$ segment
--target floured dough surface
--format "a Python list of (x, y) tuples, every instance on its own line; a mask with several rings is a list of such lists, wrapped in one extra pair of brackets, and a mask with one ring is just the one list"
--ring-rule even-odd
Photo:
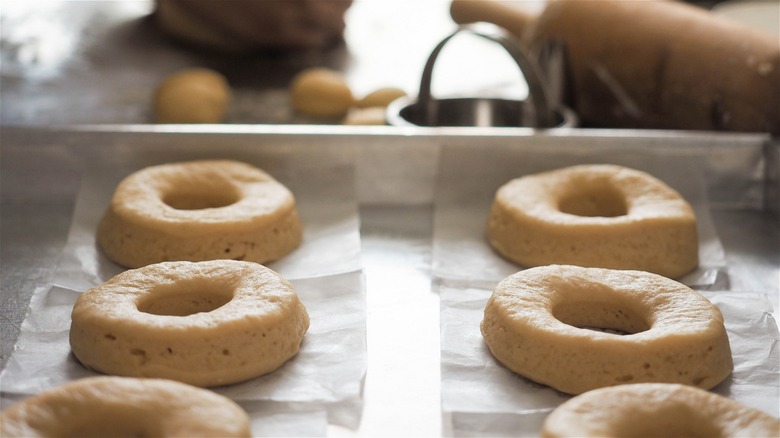
[(97, 241), (101, 249), (112, 261), (125, 267), (134, 268), (160, 262), (181, 260), (194, 261), (221, 259), (243, 260), (264, 263), (281, 258), (299, 246), (302, 239), (302, 228), (292, 192), (265, 172), (249, 164), (228, 160), (201, 160), (152, 166), (131, 174), (118, 185), (97, 230)]
[(200, 262), (165, 262), (123, 272), (105, 283), (82, 294), (73, 306), (70, 342), (75, 357), (86, 367), (103, 373), (122, 376), (167, 378), (198, 386), (209, 387), (240, 382), (274, 371), (298, 352), (309, 325), (309, 316), (292, 285), (273, 271), (257, 263), (228, 260)]
[(698, 266), (698, 239), (696, 218), (693, 209), (676, 191), (647, 173), (615, 165), (579, 165), (517, 178), (500, 187), (496, 193), (487, 224), (488, 241), (497, 252), (509, 260), (526, 267), (559, 264), (648, 271), (676, 279)]
[(5, 409), (0, 416), (0, 428), (3, 437), (83, 437), (87, 436), (106, 437), (251, 437), (249, 418), (242, 408), (229, 399), (213, 392), (169, 380), (114, 377), (90, 377), (67, 384), (26, 399)]
[(551, 265), (523, 270), (504, 279), (496, 287), (485, 308), (481, 329), (485, 342), (496, 359), (511, 370), (531, 380), (570, 394), (578, 394), (601, 387), (643, 382), (681, 383), (708, 389), (723, 381), (732, 371), (732, 359), (729, 341), (719, 309), (697, 292), (673, 280), (647, 272)]

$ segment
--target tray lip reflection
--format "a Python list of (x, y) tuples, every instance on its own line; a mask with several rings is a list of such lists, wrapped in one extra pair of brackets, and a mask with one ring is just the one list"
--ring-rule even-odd
[[(293, 144), (303, 152), (309, 150), (327, 153), (355, 163), (362, 169), (369, 169), (397, 176), (418, 170), (428, 173), (435, 172), (431, 167), (445, 147), (477, 147), (493, 149), (524, 147), (553, 147), (575, 152), (582, 142), (593, 148), (602, 139), (606, 148), (613, 150), (644, 150), (673, 154), (678, 147), (706, 156), (707, 161), (718, 168), (729, 165), (724, 154), (745, 152), (752, 156), (761, 155), (760, 162), (753, 172), (753, 183), (760, 181), (761, 198), (750, 201), (751, 208), (759, 208), (780, 216), (780, 137), (772, 137), (769, 133), (678, 130), (602, 129), (576, 127), (541, 129), (526, 127), (420, 127), (288, 124), (199, 124), (178, 125), (131, 124), (25, 125), (0, 124), (0, 150), (20, 158), (39, 147), (54, 148), (72, 166), (80, 167), (86, 164), (100, 164), (100, 154), (93, 156), (69, 153), (82, 150), (108, 151), (117, 146), (127, 151), (147, 143), (182, 151), (193, 147), (202, 153), (214, 149), (210, 146), (218, 141), (235, 146), (232, 150), (258, 151), (270, 146), (281, 152), (285, 144)], [(383, 149), (393, 154), (411, 154), (423, 161), (405, 161), (409, 166), (384, 166)], [(2, 202), (14, 197), (17, 188), (6, 185)], [(6, 167), (13, 159), (0, 162), (0, 167)], [(370, 182), (362, 171), (360, 182)], [(431, 196), (427, 192), (419, 196)]]
[(70, 134), (112, 134), (174, 134), (235, 135), (240, 134), (302, 136), (365, 136), (435, 138), (480, 137), (527, 137), (536, 136), (641, 139), (672, 139), (680, 141), (693, 140), (711, 140), (717, 142), (733, 142), (734, 146), (754, 146), (758, 142), (780, 144), (780, 137), (772, 137), (769, 133), (691, 130), (654, 130), (566, 127), (542, 128), (520, 127), (434, 127), (375, 125), (377, 126), (291, 124), (107, 124), (48, 125), (34, 125), (0, 124), (0, 135), (7, 139), (22, 134), (44, 134), (49, 133)]

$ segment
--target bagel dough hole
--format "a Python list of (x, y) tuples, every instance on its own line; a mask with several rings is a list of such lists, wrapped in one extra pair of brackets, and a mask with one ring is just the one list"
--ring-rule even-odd
[(639, 412), (634, 415), (626, 415), (614, 425), (614, 436), (662, 437), (719, 438), (725, 436), (712, 423), (711, 419), (706, 417), (700, 412), (682, 403), (673, 403), (672, 405)]
[(175, 191), (167, 194), (162, 197), (162, 201), (167, 205), (178, 210), (201, 210), (205, 209), (226, 207), (239, 201), (239, 195), (232, 190), (222, 190), (215, 188), (208, 190), (199, 190), (190, 191)]
[(628, 208), (625, 196), (613, 187), (605, 184), (600, 184), (596, 186), (577, 188), (559, 200), (559, 210), (564, 213), (578, 216), (591, 217), (617, 217), (626, 215), (628, 212)]
[(149, 295), (138, 301), (137, 307), (140, 312), (163, 316), (187, 316), (199, 313), (206, 313), (216, 310), (231, 301), (234, 293), (225, 285), (212, 284), (204, 285), (194, 285), (178, 284), (159, 286), (153, 289)]
[(559, 304), (553, 309), (552, 314), (558, 321), (577, 328), (601, 331), (619, 335), (627, 335), (639, 333), (650, 329), (650, 324), (642, 318), (635, 312), (613, 303), (603, 302), (568, 302)]

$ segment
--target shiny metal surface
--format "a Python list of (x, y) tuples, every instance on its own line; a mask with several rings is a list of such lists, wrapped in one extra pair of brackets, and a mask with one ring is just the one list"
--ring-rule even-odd
[[(288, 86), (294, 74), (308, 67), (327, 67), (343, 72), (354, 94), (359, 97), (381, 87), (399, 87), (414, 95), (425, 59), (435, 44), (455, 27), (448, 14), (448, 1), (442, 0), (412, 1), (356, 0), (347, 13), (347, 27), (344, 42), (326, 50), (279, 53), (264, 52), (245, 56), (235, 56), (206, 52), (179, 45), (166, 38), (154, 24), (152, 0), (101, 1), (97, 0), (62, 1), (46, 0), (33, 2), (2, 0), (0, 4), (0, 80), (2, 84), (2, 123), (39, 125), (108, 123), (117, 124), (150, 123), (152, 90), (168, 75), (186, 67), (208, 67), (226, 75), (234, 95), (225, 123), (297, 124), (308, 123), (335, 123), (331, 120), (316, 120), (296, 114), (289, 105)], [(476, 66), (466, 64), (458, 57), (448, 55), (444, 61), (463, 72), (464, 77), (442, 80), (441, 91), (447, 93), (462, 88)], [(488, 84), (501, 84), (506, 75), (489, 79)], [(466, 50), (482, 50), (466, 43)]]
[[(425, 111), (420, 102), (410, 98), (399, 98), (388, 106), (387, 113), (387, 120), (390, 125), (395, 126), (459, 127), (531, 127), (535, 124), (531, 120), (534, 111), (530, 102), (495, 98), (466, 97), (462, 98), (443, 98), (428, 102), (428, 107), (436, 107), (431, 112)], [(543, 129), (572, 128), (576, 126), (576, 116), (570, 111), (564, 108), (560, 108), (550, 113), (548, 125), (539, 128)]]
[[(541, 70), (537, 62), (504, 33), (496, 30), (490, 32), (481, 30), (476, 26), (462, 26), (446, 37), (434, 48), (425, 65), (422, 75), (420, 88), (413, 113), (419, 116), (416, 120), (408, 119), (419, 126), (451, 126), (447, 117), (442, 115), (446, 107), (442, 101), (434, 99), (431, 92), (433, 71), (437, 59), (447, 43), (461, 33), (469, 33), (500, 45), (513, 60), (528, 88), (525, 110), (510, 112), (505, 116), (501, 112), (506, 106), (497, 104), (505, 100), (499, 100), (496, 105), (489, 108), (495, 117), (476, 118), (475, 122), (489, 122), (504, 117), (504, 122), (500, 125), (483, 124), (461, 125), (454, 126), (522, 126), (547, 128), (554, 126), (552, 118), (553, 109), (549, 103), (547, 80), (541, 76)], [(486, 99), (479, 99), (468, 113), (480, 115), (485, 113)], [(454, 104), (448, 115), (452, 117), (459, 109), (467, 109), (467, 104), (458, 109)], [(456, 75), (457, 71), (449, 74)]]
[[(464, 127), (529, 127), (545, 129), (563, 127), (573, 127), (577, 125), (577, 116), (562, 104), (560, 98), (563, 88), (563, 75), (554, 73), (563, 69), (563, 47), (549, 45), (543, 56), (535, 57), (525, 51), (503, 31), (492, 26), (469, 25), (460, 27), (446, 37), (434, 48), (425, 64), (421, 77), (419, 91), (416, 98), (402, 97), (391, 103), (387, 110), (387, 121), (391, 126)], [(519, 79), (524, 82), (528, 90), (526, 98), (515, 100), (497, 97), (465, 97), (437, 98), (432, 95), (432, 83), (434, 68), (441, 52), (450, 41), (460, 34), (469, 34), (496, 44), (506, 51), (519, 71)], [(459, 73), (455, 71), (449, 74), (456, 77)], [(473, 62), (477, 63), (481, 60), (476, 57)], [(468, 52), (465, 56), (475, 56)]]
[(780, 230), (777, 218), (764, 209), (765, 137), (752, 135), (732, 136), (698, 133), (573, 130), (564, 136), (535, 134), (531, 129), (490, 130), (430, 129), (349, 129), (345, 127), (253, 126), (238, 125), (231, 127), (98, 126), (67, 128), (28, 128), (4, 127), (0, 132), (2, 205), (0, 211), (0, 251), (2, 359), (5, 364), (17, 336), (33, 290), (50, 282), (68, 233), (80, 180), (92, 163), (116, 163), (137, 160), (142, 150), (154, 150), (170, 159), (202, 155), (241, 156), (250, 150), (310, 150), (313, 157), (324, 151), (336, 152), (356, 167), (356, 195), (360, 207), (362, 260), (366, 281), (368, 363), (361, 423), (354, 429), (331, 424), (327, 433), (332, 436), (357, 436), (396, 435), (435, 436), (446, 434), (452, 425), (440, 406), (439, 298), (434, 291), (431, 270), (438, 169), (443, 151), (477, 144), (486, 155), (500, 154), (508, 148), (523, 152), (530, 164), (562, 154), (590, 161), (656, 153), (700, 157), (705, 163), (712, 218), (728, 262), (729, 291), (767, 294), (777, 310)]
[[(322, 53), (264, 54), (242, 59), (195, 51), (173, 44), (158, 33), (150, 19), (151, 3), (146, 0), (111, 1), (42, 1), (0, 0), (0, 303), (0, 368), (5, 366), (16, 342), (34, 290), (50, 283), (67, 238), (82, 177), (96, 161), (116, 163), (136, 156), (139, 148), (155, 148), (171, 161), (186, 156), (242, 156), (244, 150), (263, 149), (310, 148), (313, 158), (325, 147), (343, 154), (355, 167), (355, 189), (361, 223), (361, 257), (366, 280), (368, 363), (360, 425), (356, 429), (329, 425), (328, 436), (438, 436), (452, 432), (450, 418), (442, 413), (440, 391), (439, 298), (432, 288), (431, 270), (437, 174), (443, 149), (476, 144), (490, 154), (509, 147), (527, 151), (531, 164), (541, 151), (555, 151), (588, 161), (616, 159), (635, 150), (679, 153), (705, 157), (711, 215), (728, 260), (730, 290), (767, 293), (777, 314), (780, 277), (780, 221), (771, 211), (777, 211), (780, 146), (760, 136), (700, 133), (574, 130), (561, 134), (538, 135), (528, 128), (484, 129), (325, 126), (291, 112), (286, 89), (292, 74), (310, 66), (329, 66), (343, 71), (357, 96), (383, 86), (398, 86), (415, 95), (425, 61), (434, 45), (454, 29), (444, 0), (356, 0), (349, 13), (345, 43)], [(150, 126), (149, 101), (153, 89), (166, 74), (190, 66), (208, 66), (226, 74), (236, 94), (225, 126)], [(487, 45), (464, 40), (463, 47), (441, 55), (441, 71), (462, 71), (462, 76), (434, 76), (435, 96), (498, 94), (518, 101), (528, 93), (511, 62)], [(461, 49), (481, 54), (485, 62), (464, 62)], [(496, 73), (486, 79), (485, 64)]]

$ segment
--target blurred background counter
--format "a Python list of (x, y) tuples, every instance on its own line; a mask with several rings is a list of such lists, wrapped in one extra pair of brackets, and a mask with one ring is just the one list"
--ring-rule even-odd
[[(381, 87), (398, 87), (415, 96), (424, 64), (433, 47), (457, 27), (449, 16), (449, 0), (356, 0), (347, 12), (344, 41), (327, 49), (231, 56), (184, 47), (167, 38), (153, 22), (154, 3), (147, 0), (108, 1), (34, 1), (2, 0), (1, 4), (0, 85), (2, 89), (2, 125), (127, 124), (152, 122), (151, 100), (155, 88), (167, 75), (188, 67), (207, 67), (226, 75), (234, 95), (225, 123), (268, 124), (293, 124), (314, 122), (295, 113), (290, 106), (288, 88), (295, 73), (310, 67), (326, 67), (343, 72), (352, 91), (358, 97)], [(508, 80), (522, 97), (525, 83), (502, 49), (483, 41), (468, 41), (449, 49), (458, 53), (442, 57), (436, 71), (458, 71), (458, 75), (437, 73), (434, 91), (443, 94), (467, 91), (468, 87), (503, 86)], [(541, 8), (541, 1), (527, 1), (528, 8)], [(507, 68), (496, 68), (496, 62), (505, 64)]]

